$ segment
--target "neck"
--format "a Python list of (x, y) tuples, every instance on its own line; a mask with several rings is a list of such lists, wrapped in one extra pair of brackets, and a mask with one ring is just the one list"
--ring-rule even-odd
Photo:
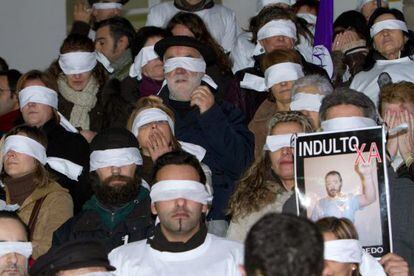
[(384, 56), (388, 59), (386, 60), (392, 60), (399, 59), (401, 55), (401, 51), (397, 51), (399, 52), (385, 53), (384, 52)]
[(200, 228), (200, 224), (199, 224), (188, 232), (184, 233), (180, 232), (174, 232), (170, 231), (167, 229), (161, 224), (161, 230), (166, 239), (170, 242), (180, 242), (185, 243), (189, 241), (199, 230)]
[(284, 188), (288, 191), (291, 191), (294, 187), (295, 183), (293, 179), (288, 179), (290, 180), (282, 180), (282, 184)]
[(290, 103), (282, 103), (278, 101), (276, 101), (277, 110), (280, 111), (289, 111), (290, 109)]

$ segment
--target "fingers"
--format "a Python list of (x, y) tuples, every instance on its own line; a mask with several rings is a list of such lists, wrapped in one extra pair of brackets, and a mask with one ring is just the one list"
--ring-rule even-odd
[(207, 86), (200, 86), (192, 93), (191, 98), (190, 105), (193, 106), (198, 106), (200, 110), (200, 113), (203, 113), (209, 109), (214, 103), (214, 96)]
[(401, 257), (395, 254), (391, 253), (389, 253), (381, 258), (380, 263), (382, 264), (387, 275), (399, 276), (400, 275), (402, 276), (409, 275), (409, 270), (407, 262)]

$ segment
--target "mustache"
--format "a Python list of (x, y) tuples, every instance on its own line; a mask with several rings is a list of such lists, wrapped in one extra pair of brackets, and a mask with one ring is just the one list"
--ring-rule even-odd
[(116, 181), (121, 181), (126, 183), (134, 181), (132, 177), (130, 177), (122, 175), (112, 175), (104, 179), (102, 183), (106, 185), (109, 185), (111, 182)]

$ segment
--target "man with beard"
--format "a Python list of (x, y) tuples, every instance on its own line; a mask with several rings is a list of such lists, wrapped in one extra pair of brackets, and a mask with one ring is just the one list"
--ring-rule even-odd
[(228, 102), (222, 100), (215, 89), (215, 85), (205, 72), (207, 65), (214, 63), (215, 56), (211, 48), (191, 37), (183, 36), (173, 36), (162, 39), (155, 44), (155, 52), (163, 59), (166, 84), (161, 90), (158, 95), (169, 108), (174, 112), (175, 122), (175, 135), (178, 140), (199, 145), (207, 150), (203, 162), (211, 168), (214, 193), (212, 208), (208, 216), (210, 233), (224, 236), (227, 228), (225, 213), (230, 195), (234, 189), (234, 184), (239, 178), (241, 174), (250, 163), (253, 156), (254, 137), (245, 124), (245, 118), (241, 111)]
[(32, 244), (28, 241), (29, 235), (28, 228), (15, 212), (1, 210), (0, 215), (0, 275), (5, 276), (23, 276), (28, 275), (27, 271), (28, 265), (28, 260), (32, 253)]
[(350, 194), (344, 194), (341, 192), (342, 188), (342, 177), (340, 173), (336, 171), (331, 171), (326, 174), (325, 179), (326, 193), (327, 191), (328, 196), (319, 200), (312, 212), (311, 220), (316, 221), (324, 217), (330, 217), (332, 216), (340, 218), (346, 218), (354, 222), (355, 212), (373, 203), (376, 199), (376, 194), (375, 183), (372, 176), (371, 167), (368, 163), (367, 165), (360, 165), (358, 169), (359, 174), (362, 176), (362, 194), (358, 195)]
[(150, 201), (148, 189), (141, 185), (141, 178), (139, 174), (138, 166), (142, 164), (142, 159), (140, 155), (136, 138), (128, 130), (120, 128), (110, 128), (102, 131), (95, 136), (91, 143), (90, 168), (90, 174), (94, 195), (90, 200), (86, 202), (81, 212), (61, 226), (54, 234), (52, 248), (71, 240), (87, 239), (91, 240), (95, 239), (101, 241), (108, 252), (114, 248), (132, 241), (144, 239), (152, 235), (153, 225), (150, 209)]
[(239, 274), (238, 266), (242, 263), (243, 253), (243, 246), (236, 242), (227, 240), (208, 233), (204, 218), (207, 211), (207, 204), (211, 199), (205, 186), (206, 178), (198, 160), (191, 154), (181, 151), (165, 153), (157, 159), (154, 168), (154, 178), (156, 182), (151, 189), (151, 211), (158, 216), (160, 222), (156, 227), (152, 238), (122, 246), (109, 253), (110, 264), (116, 267), (115, 275), (138, 275), (181, 276), (198, 275), (202, 276), (219, 275), (233, 276)]

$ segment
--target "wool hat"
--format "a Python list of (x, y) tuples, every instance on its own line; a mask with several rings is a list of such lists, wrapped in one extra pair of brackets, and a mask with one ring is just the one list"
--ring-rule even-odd
[(124, 128), (108, 128), (99, 132), (93, 139), (90, 145), (90, 150), (91, 152), (99, 150), (103, 150), (123, 148), (130, 148), (132, 147), (139, 148), (138, 142), (135, 136), (128, 130)]

